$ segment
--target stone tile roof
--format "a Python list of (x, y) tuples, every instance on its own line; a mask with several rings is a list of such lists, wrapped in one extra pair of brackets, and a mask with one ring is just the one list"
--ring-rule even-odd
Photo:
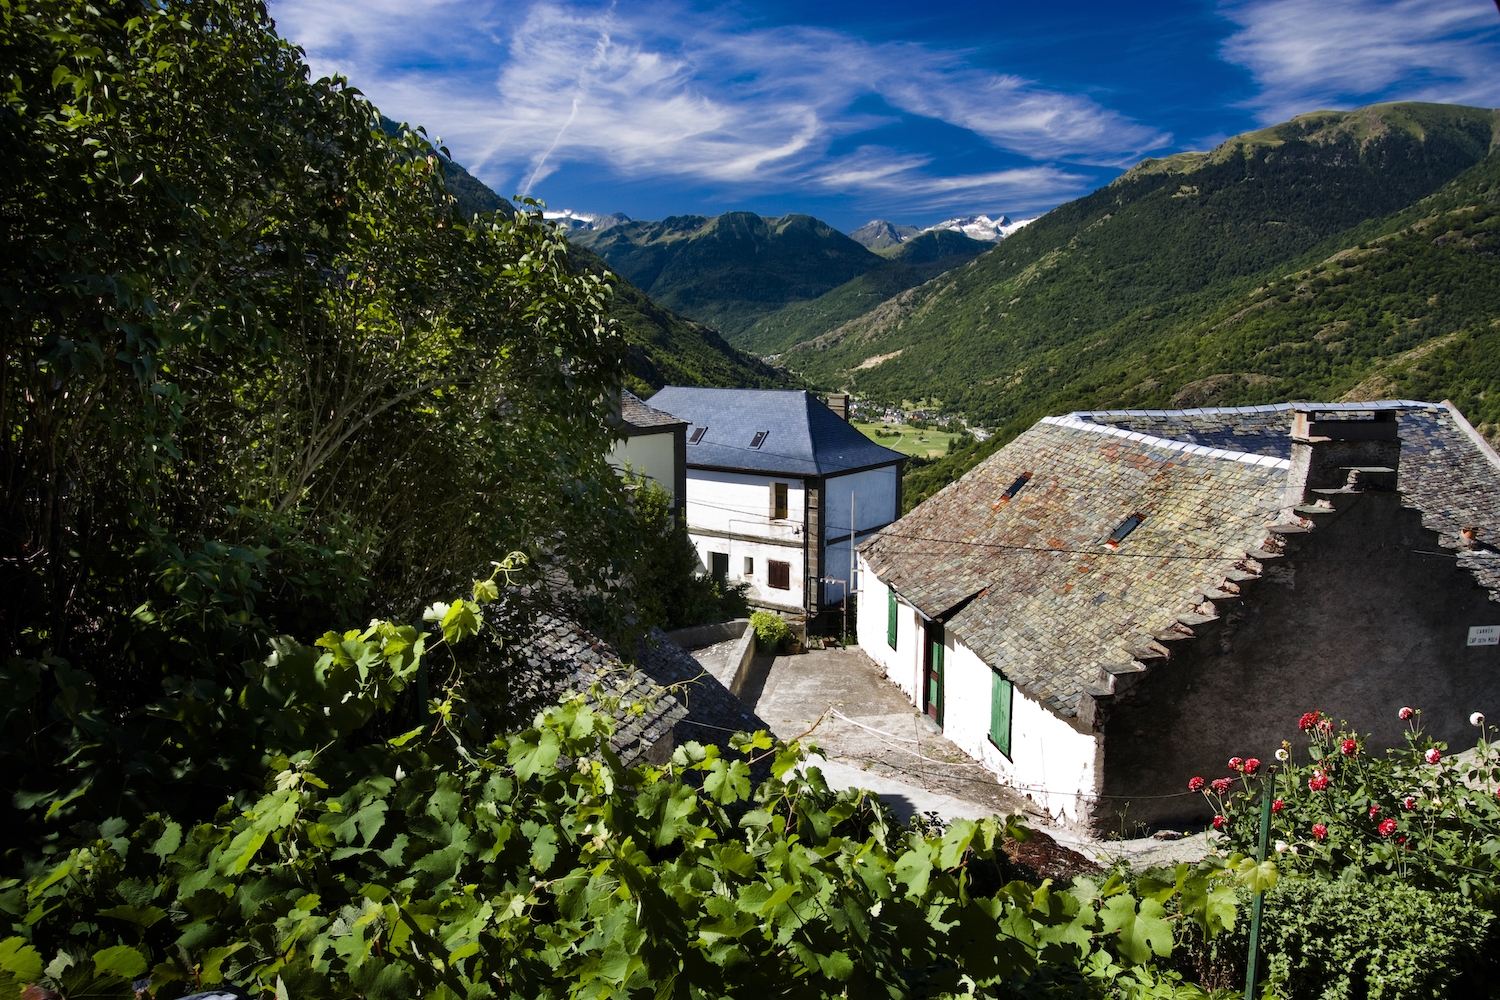
[[(1268, 524), (1281, 518), (1294, 405), (1209, 410), (1083, 412), (1045, 419), (862, 547), (872, 571), (928, 617), (945, 617), (948, 629), (1030, 695), (1061, 716), (1076, 716), (1081, 694), (1098, 684), (1104, 670), (1126, 670), (1207, 597), (1230, 591), (1260, 568), (1248, 554), (1260, 551)], [(1500, 460), (1494, 460), (1448, 407), (1401, 401), (1357, 406), (1397, 409), (1403, 448), (1399, 486), (1446, 546), (1459, 548), (1459, 527), (1479, 525), (1482, 540), (1500, 541)], [(1500, 601), (1500, 553), (1480, 549), (1458, 557)], [(1105, 545), (1112, 531), (1136, 512), (1146, 519), (1112, 551)], [(1025, 472), (1032, 477), (1010, 500), (1003, 495)]]
[[(874, 443), (806, 391), (705, 388), (666, 386), (651, 397), (650, 405), (691, 423), (687, 460), (689, 466), (737, 469), (800, 476), (818, 476), (904, 461), (906, 456)], [(768, 432), (759, 449), (750, 447), (757, 433)], [(698, 444), (690, 443), (699, 427), (705, 430)]]
[[(695, 658), (671, 640), (659, 629), (653, 628), (649, 636), (638, 645), (636, 667), (659, 685), (672, 688), (675, 696), (688, 710), (673, 724), (677, 745), (690, 741), (717, 744), (727, 749), (729, 740), (735, 732), (771, 731), (771, 726), (703, 667)], [(757, 781), (765, 776), (756, 770)]]
[(506, 668), (525, 680), (525, 695), (518, 688), (516, 696), (554, 703), (583, 694), (597, 710), (613, 718), (616, 725), (610, 744), (626, 766), (635, 762), (688, 715), (688, 708), (648, 675), (623, 663), (612, 648), (574, 623), (548, 614), (539, 615), (530, 634), (507, 645), (502, 653)]
[(687, 422), (649, 405), (627, 390), (621, 390), (621, 421), (629, 428), (639, 431), (674, 427)]

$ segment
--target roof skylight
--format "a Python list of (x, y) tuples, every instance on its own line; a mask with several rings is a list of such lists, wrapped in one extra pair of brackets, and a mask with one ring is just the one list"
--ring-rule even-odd
[(1135, 513), (1128, 517), (1118, 525), (1105, 542), (1106, 547), (1112, 551), (1118, 549), (1120, 543), (1138, 527), (1145, 519), (1145, 514)]
[(756, 431), (749, 446), (752, 449), (759, 449), (763, 444), (769, 435), (769, 431), (763, 430)]
[(1033, 474), (1028, 471), (1018, 476), (1012, 484), (1003, 492), (1002, 497), (1005, 501), (1012, 498), (1022, 490), (1029, 482)]
[(699, 444), (706, 433), (707, 426), (693, 428), (688, 443), (694, 445)]

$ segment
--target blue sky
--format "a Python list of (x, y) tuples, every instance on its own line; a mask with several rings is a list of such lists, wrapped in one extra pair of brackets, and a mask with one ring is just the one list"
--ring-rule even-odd
[(979, 213), (1026, 218), (1095, 189), (1144, 156), (1211, 147), (1228, 136), (1310, 111), (1403, 99), (1500, 106), (1500, 15), (1493, 0), (1258, 0), (1062, 3), (743, 0), (735, 3), (430, 0), (271, 0), (281, 33), (303, 47), (316, 74), (343, 73), (391, 117), (423, 125), (502, 196), (527, 193), (559, 208), (645, 218), (751, 210), (768, 216), (806, 211), (847, 231), (875, 217), (916, 225)]

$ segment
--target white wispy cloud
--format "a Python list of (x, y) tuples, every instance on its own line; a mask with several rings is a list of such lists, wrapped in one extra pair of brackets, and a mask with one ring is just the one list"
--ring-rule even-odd
[(540, 188), (548, 175), (568, 163), (600, 166), (625, 179), (664, 179), (719, 186), (746, 195), (802, 184), (821, 192), (883, 195), (920, 189), (925, 200), (951, 204), (1025, 197), (1034, 205), (1073, 195), (1088, 184), (1085, 176), (1047, 165), (948, 177), (930, 157), (872, 143), (835, 155), (836, 144), (888, 123), (894, 116), (855, 111), (860, 102), (875, 96), (897, 112), (933, 118), (970, 131), (995, 147), (1031, 160), (1120, 166), (1170, 142), (1170, 137), (1080, 95), (1047, 88), (1031, 80), (976, 68), (959, 53), (908, 43), (873, 44), (842, 32), (799, 26), (763, 28), (670, 3), (603, 8), (542, 2), (519, 9), (454, 0), (375, 0), (353, 7), (320, 0), (277, 0), (271, 10), (286, 35), (305, 48), (316, 72), (342, 72), (386, 110), (440, 132), (463, 162), (507, 193)]
[(1222, 43), (1221, 57), (1250, 71), (1258, 92), (1247, 104), (1264, 123), (1284, 120), (1295, 114), (1321, 108), (1345, 108), (1388, 100), (1417, 100), (1491, 106), (1500, 105), (1500, 17), (1490, 0), (1252, 0), (1222, 4), (1220, 11), (1240, 28)]

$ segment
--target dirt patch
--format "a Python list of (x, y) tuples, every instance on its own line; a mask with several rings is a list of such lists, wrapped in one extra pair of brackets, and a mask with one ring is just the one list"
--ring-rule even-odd
[(866, 359), (856, 366), (854, 370), (864, 370), (873, 368), (886, 361), (900, 356), (903, 352), (904, 348), (886, 354), (873, 356)]
[(1070, 883), (1076, 876), (1097, 874), (1106, 871), (1103, 867), (1084, 855), (1060, 844), (1049, 835), (1034, 829), (1030, 838), (1024, 842), (1006, 838), (1002, 846), (1015, 876), (1035, 884), (1047, 878), (1062, 883)]

